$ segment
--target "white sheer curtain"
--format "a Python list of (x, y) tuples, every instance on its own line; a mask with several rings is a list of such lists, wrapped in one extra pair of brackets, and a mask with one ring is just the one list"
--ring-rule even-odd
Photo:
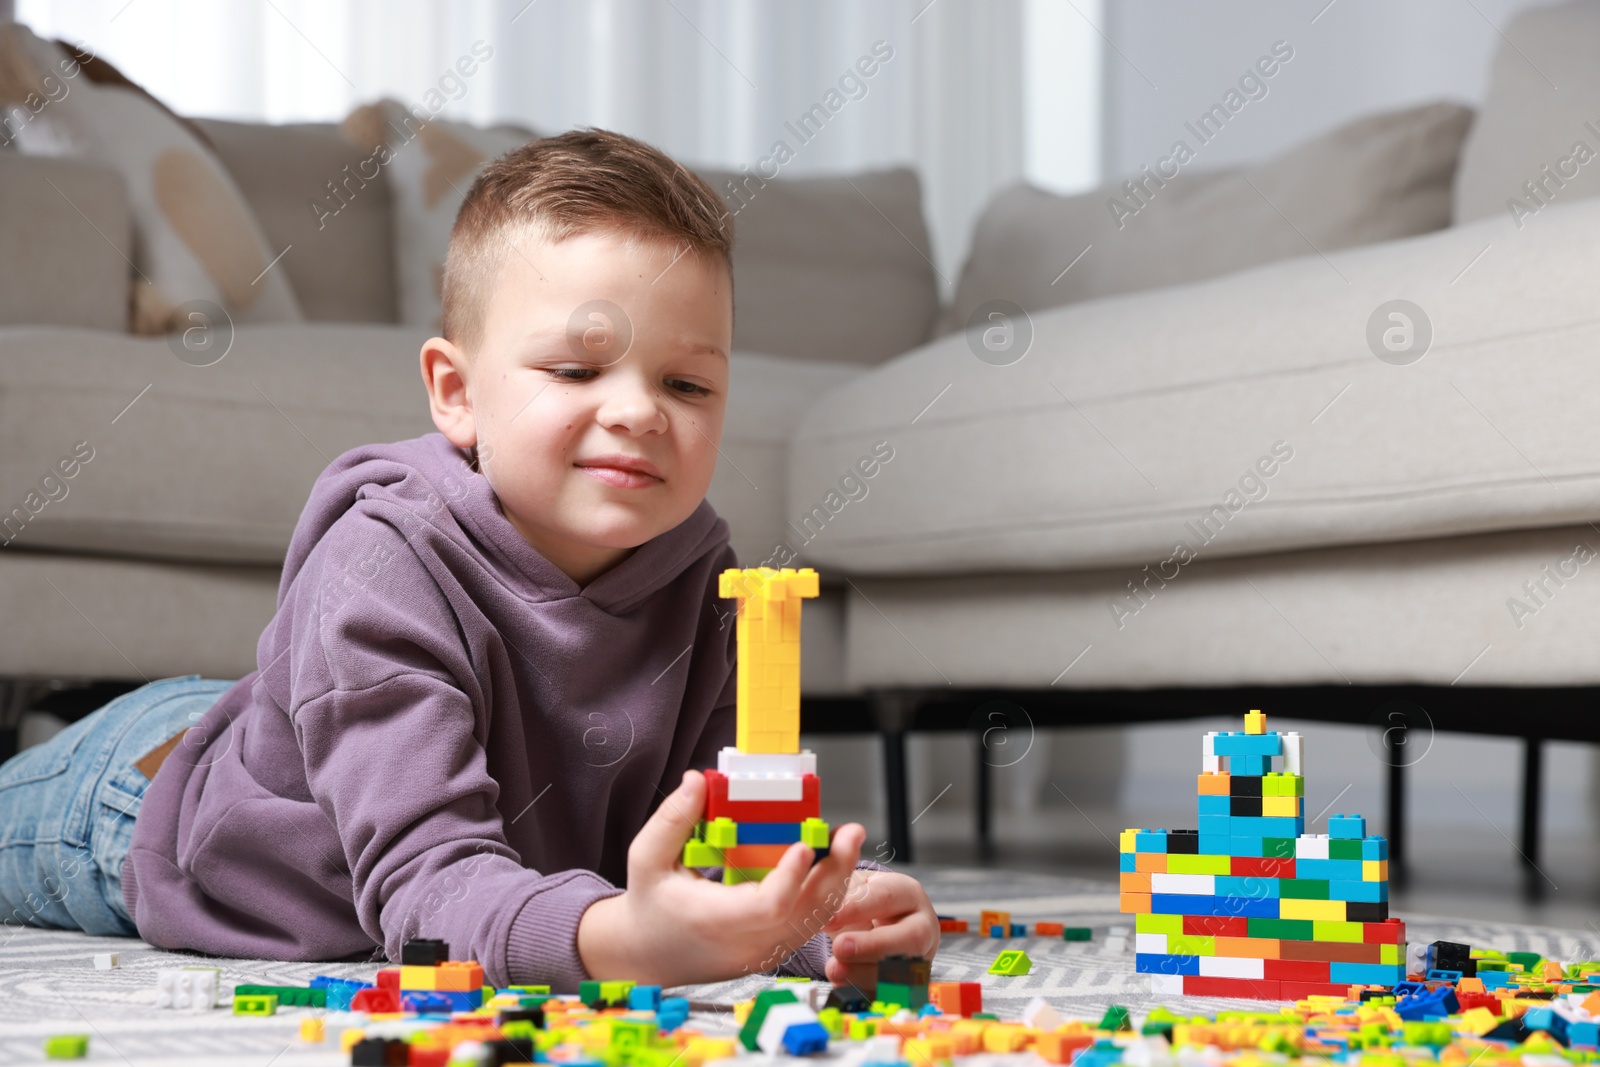
[[(1025, 175), (1062, 189), (1092, 184), (1099, 168), (1097, 0), (530, 0), (15, 0), (15, 16), (42, 34), (74, 40), (108, 59), (179, 113), (275, 122), (339, 120), (355, 106), (386, 94), (417, 103), (432, 89), (448, 100), (443, 114), (482, 123), (514, 121), (548, 133), (584, 124), (612, 128), (649, 141), (688, 163), (736, 168), (758, 163), (781, 139), (795, 151), (781, 173), (796, 176), (909, 163), (922, 177), (937, 266), (949, 284), (956, 278), (974, 218), (993, 192)], [(831, 115), (819, 134), (802, 143), (788, 127), (820, 103)], [(494, 51), (468, 78), (451, 72), (477, 41)], [(891, 53), (870, 78), (850, 79), (859, 59), (874, 52)], [(1041, 28), (1063, 38), (1044, 43), (1024, 38)]]

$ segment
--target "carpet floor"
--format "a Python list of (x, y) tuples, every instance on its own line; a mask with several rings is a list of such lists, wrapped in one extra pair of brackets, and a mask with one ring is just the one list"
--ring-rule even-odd
[[(77, 932), (0, 925), (0, 1064), (42, 1062), (45, 1037), (78, 1032), (90, 1036), (89, 1060), (138, 1066), (164, 1064), (334, 1065), (349, 1062), (339, 1051), (338, 1032), (362, 1022), (365, 1016), (289, 1007), (268, 1018), (236, 1017), (223, 1007), (204, 1014), (155, 1009), (156, 973), (161, 968), (201, 964), (221, 968), (224, 991), (237, 984), (303, 985), (319, 973), (371, 981), (376, 964), (306, 964), (206, 957), (158, 950), (136, 939), (93, 937)], [(1038, 874), (927, 867), (905, 869), (922, 880), (939, 912), (973, 919), (984, 907), (1011, 911), (1016, 921), (1054, 920), (1095, 929), (1090, 943), (1031, 937), (1003, 942), (967, 935), (946, 935), (933, 966), (934, 980), (983, 982), (985, 1009), (1014, 1018), (1032, 997), (1041, 996), (1066, 1017), (1097, 1019), (1108, 1004), (1123, 1004), (1141, 1012), (1155, 1005), (1145, 978), (1134, 973), (1132, 948), (1115, 952), (1105, 944), (1109, 926), (1132, 926), (1131, 917), (1119, 914), (1117, 890), (1111, 884)], [(1595, 931), (1566, 931), (1536, 926), (1405, 915), (1410, 941), (1445, 939), (1504, 950), (1533, 951), (1558, 959), (1595, 958)], [(769, 984), (770, 979), (750, 977), (671, 991), (689, 997), (695, 1009), (690, 1025), (710, 1034), (732, 1030), (731, 1006)], [(985, 974), (1000, 949), (1021, 947), (1034, 962), (1030, 974), (1012, 979)], [(310, 1014), (326, 1015), (327, 1043), (317, 1046), (298, 1041), (299, 1020)], [(1199, 1012), (1241, 1006), (1239, 1001), (1185, 997), (1184, 1010)], [(120, 952), (121, 967), (107, 972), (94, 969), (93, 956), (104, 952)], [(981, 1067), (988, 1056), (962, 1061)]]

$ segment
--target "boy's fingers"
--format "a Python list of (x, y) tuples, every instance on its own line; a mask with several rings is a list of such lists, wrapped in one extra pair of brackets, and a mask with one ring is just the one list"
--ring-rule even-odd
[(704, 776), (696, 771), (688, 771), (677, 789), (666, 796), (638, 833), (630, 846), (628, 856), (631, 880), (636, 864), (641, 872), (649, 870), (670, 870), (681, 858), (684, 845), (689, 839), (702, 815), (705, 801)]
[(912, 879), (886, 872), (862, 872), (871, 876), (861, 879), (851, 890), (830, 924), (830, 931), (879, 919), (904, 915), (914, 911), (920, 906), (922, 894), (920, 886)]
[(757, 897), (774, 916), (787, 916), (792, 913), (812, 863), (813, 851), (802, 843), (789, 846), (779, 861), (759, 883)]
[(929, 957), (939, 944), (937, 928), (929, 929), (925, 923), (903, 916), (868, 930), (851, 930), (832, 938), (833, 955), (847, 965), (880, 959), (887, 955), (900, 954)]

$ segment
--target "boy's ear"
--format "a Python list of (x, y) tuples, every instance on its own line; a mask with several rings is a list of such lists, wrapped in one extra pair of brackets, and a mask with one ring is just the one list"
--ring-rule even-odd
[(468, 361), (461, 349), (446, 338), (435, 336), (424, 342), (420, 354), (422, 378), (429, 397), (430, 413), (437, 429), (458, 448), (471, 448), (477, 444), (475, 419), (464, 373)]

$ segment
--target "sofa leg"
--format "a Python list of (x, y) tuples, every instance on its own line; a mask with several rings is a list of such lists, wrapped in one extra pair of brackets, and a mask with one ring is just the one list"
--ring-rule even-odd
[(20, 727), (23, 716), (35, 703), (50, 691), (50, 683), (37, 679), (0, 678), (0, 764), (18, 753), (20, 746)]
[(979, 859), (983, 861), (991, 860), (993, 852), (992, 831), (992, 776), (991, 765), (987, 758), (988, 750), (982, 741), (983, 734), (979, 734), (976, 749), (977, 761), (975, 787), (975, 827)]
[(916, 697), (912, 694), (900, 691), (878, 691), (872, 695), (872, 707), (882, 746), (890, 859), (902, 862), (912, 862), (912, 853), (908, 805), (909, 787), (906, 761), (905, 738), (916, 708)]
[(1390, 881), (1394, 888), (1403, 888), (1407, 882), (1405, 818), (1406, 802), (1404, 748), (1404, 736), (1396, 731), (1390, 731), (1397, 736), (1389, 737), (1387, 767), (1387, 825)]

